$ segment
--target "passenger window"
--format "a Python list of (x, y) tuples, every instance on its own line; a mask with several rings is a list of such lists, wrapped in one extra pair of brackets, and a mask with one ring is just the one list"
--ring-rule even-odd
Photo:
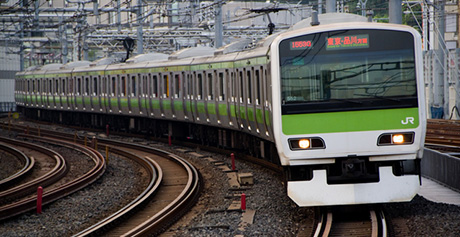
[(136, 76), (132, 76), (131, 79), (131, 96), (133, 96), (137, 97), (137, 89)]
[(203, 88), (203, 81), (202, 74), (197, 74), (198, 79), (198, 83), (197, 87), (198, 85), (197, 98), (199, 100), (201, 100), (202, 96)]
[(168, 75), (163, 75), (163, 98), (169, 98), (170, 93), (169, 90), (169, 79)]
[(98, 83), (98, 77), (96, 76), (92, 78), (93, 80), (93, 94), (92, 92), (93, 96), (99, 95), (98, 94), (98, 86), (97, 81)]
[(90, 86), (89, 76), (88, 78), (87, 76), (85, 79), (85, 89), (84, 94), (87, 95), (91, 93)]
[(207, 87), (208, 93), (208, 100), (212, 100), (214, 99), (213, 92), (213, 77), (212, 73), (208, 73), (208, 89)]
[(117, 85), (116, 80), (117, 82), (116, 78), (117, 79), (116, 77), (112, 77), (112, 87), (111, 94), (112, 96), (116, 96), (118, 95), (117, 92), (116, 88), (117, 90)]
[(180, 78), (179, 74), (176, 74), (174, 77), (174, 83), (175, 89), (174, 94), (174, 98), (180, 98)]
[(250, 104), (252, 103), (252, 85), (251, 70), (248, 70), (246, 71), (247, 75), (247, 94), (248, 96), (247, 103)]
[(255, 100), (256, 105), (259, 105), (261, 100), (261, 96), (260, 83), (261, 83), (260, 72), (261, 71), (257, 70), (255, 72), (256, 88), (255, 86), (256, 94), (256, 102)]
[(152, 95), (154, 99), (155, 98), (158, 96), (158, 79), (156, 75), (154, 75), (153, 78), (152, 87), (153, 91)]
[(219, 82), (219, 101), (224, 101), (225, 99), (225, 81), (224, 74), (225, 73), (221, 72), (218, 74)]
[(243, 71), (240, 71), (239, 74), (240, 88), (239, 92), (240, 90), (240, 103), (243, 103), (244, 99), (244, 88), (245, 90), (243, 76)]
[(123, 76), (121, 78), (121, 96), (123, 96), (127, 95), (127, 91), (126, 78), (127, 77)]

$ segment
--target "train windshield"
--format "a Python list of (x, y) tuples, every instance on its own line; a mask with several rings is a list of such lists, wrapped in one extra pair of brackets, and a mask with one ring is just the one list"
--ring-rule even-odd
[(416, 66), (413, 35), (407, 32), (384, 30), (342, 30), (312, 34), (284, 40), (279, 44), (280, 60), (282, 114), (292, 114), (310, 112), (325, 112), (370, 109), (397, 108), (417, 107), (416, 73)]

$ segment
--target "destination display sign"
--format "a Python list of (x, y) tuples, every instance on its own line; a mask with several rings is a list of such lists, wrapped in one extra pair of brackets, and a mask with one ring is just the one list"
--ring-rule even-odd
[(369, 35), (365, 34), (361, 35), (353, 35), (345, 36), (327, 37), (326, 40), (326, 50), (333, 50), (350, 49), (365, 48), (369, 48)]

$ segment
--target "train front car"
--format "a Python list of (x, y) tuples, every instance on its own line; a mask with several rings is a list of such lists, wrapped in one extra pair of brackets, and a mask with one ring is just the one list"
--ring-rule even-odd
[(420, 185), (420, 159), (422, 155), (426, 129), (426, 113), (422, 70), (421, 43), (420, 35), (412, 28), (400, 25), (373, 23), (348, 23), (311, 27), (282, 34), (273, 41), (270, 49), (273, 87), (273, 123), (276, 143), (281, 163), (285, 167), (287, 179), (287, 191), (290, 198), (300, 206), (342, 205), (410, 201), (418, 192)]

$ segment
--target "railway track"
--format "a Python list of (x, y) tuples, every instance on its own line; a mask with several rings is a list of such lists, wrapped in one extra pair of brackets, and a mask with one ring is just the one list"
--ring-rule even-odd
[(386, 221), (383, 212), (380, 208), (373, 207), (353, 206), (347, 206), (343, 207), (319, 208), (320, 211), (318, 223), (314, 233), (314, 237), (327, 236), (373, 236), (371, 237), (387, 236), (388, 234)]
[[(90, 148), (79, 145), (53, 139), (40, 137), (40, 142), (45, 142), (60, 146), (65, 146), (77, 150), (91, 158), (94, 162), (94, 166), (90, 171), (79, 177), (56, 187), (52, 187), (44, 188), (42, 200), (42, 204), (45, 205), (70, 194), (78, 190), (95, 181), (104, 172), (105, 166), (105, 161), (101, 154)], [(68, 168), (64, 158), (59, 154), (49, 149), (43, 147), (41, 148), (33, 144), (16, 140), (8, 140), (2, 137), (2, 141), (17, 145), (24, 146), (34, 149), (41, 149), (41, 151), (55, 158), (56, 160), (56, 164), (53, 169), (40, 177), (24, 184), (18, 186), (4, 191), (0, 194), (1, 200), (8, 200), (32, 191), (37, 190), (38, 186), (47, 186), (56, 182), (64, 176)], [(28, 211), (34, 210), (36, 208), (37, 198), (29, 195), (24, 198), (18, 199), (10, 203), (0, 206), (0, 220), (6, 219)], [(38, 137), (28, 136), (29, 139), (36, 139)]]
[[(75, 235), (81, 236), (90, 235), (127, 235), (131, 236), (136, 235), (146, 235), (157, 234), (172, 223), (188, 210), (197, 199), (202, 185), (199, 173), (189, 162), (171, 153), (146, 146), (132, 144), (105, 139), (101, 139), (88, 141), (87, 138), (84, 138), (54, 131), (40, 130), (41, 137), (51, 138), (57, 140), (70, 140), (82, 144), (96, 146), (96, 141), (100, 148), (104, 146), (110, 147), (110, 151), (131, 159), (137, 162), (144, 167), (151, 181), (145, 190), (133, 201), (126, 206), (92, 226)], [(10, 128), (17, 131), (24, 131), (25, 127), (17, 126)], [(38, 130), (26, 128), (32, 134), (39, 134)]]
[(0, 151), (5, 152), (13, 156), (17, 159), (18, 159), (22, 166), (18, 171), (11, 175), (5, 178), (0, 180), (0, 191), (4, 190), (8, 187), (13, 185), (21, 180), (31, 171), (34, 166), (36, 160), (32, 157), (27, 156), (24, 152), (22, 152), (19, 150), (14, 148), (10, 145), (8, 145), (4, 143), (0, 143)]

